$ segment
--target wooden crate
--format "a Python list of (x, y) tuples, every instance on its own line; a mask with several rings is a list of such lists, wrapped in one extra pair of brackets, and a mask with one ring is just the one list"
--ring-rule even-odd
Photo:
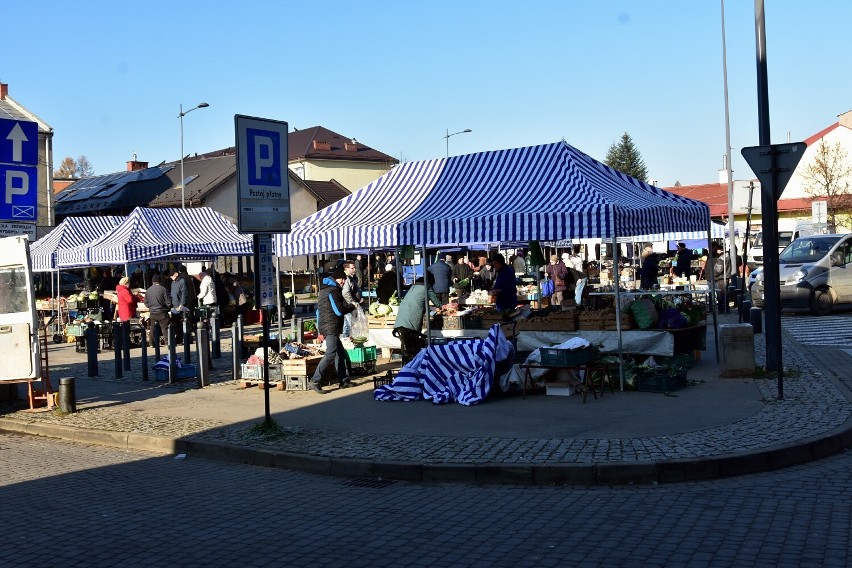
[(296, 359), (291, 359), (283, 360), (281, 364), (281, 371), (283, 376), (311, 376), (315, 371), (322, 357), (320, 356), (311, 356), (306, 358)]
[(368, 325), (370, 329), (386, 329), (395, 327), (395, 317), (386, 317), (388, 316), (378, 317), (370, 316), (368, 319)]

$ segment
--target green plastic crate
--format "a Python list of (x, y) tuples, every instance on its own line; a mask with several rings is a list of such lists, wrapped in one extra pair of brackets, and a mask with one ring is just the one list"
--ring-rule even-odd
[(377, 360), (377, 350), (376, 346), (365, 346), (361, 347), (356, 347), (353, 349), (348, 349), (347, 352), (352, 363), (362, 363)]

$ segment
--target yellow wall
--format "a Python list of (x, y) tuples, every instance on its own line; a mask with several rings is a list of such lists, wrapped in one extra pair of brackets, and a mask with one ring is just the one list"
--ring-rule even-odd
[(316, 181), (328, 181), (333, 179), (348, 189), (353, 192), (372, 182), (390, 170), (390, 165), (386, 166), (375, 163), (367, 163), (331, 160), (311, 160), (303, 163), (299, 162), (289, 164), (290, 169), (296, 171), (297, 166), (304, 165), (304, 179)]

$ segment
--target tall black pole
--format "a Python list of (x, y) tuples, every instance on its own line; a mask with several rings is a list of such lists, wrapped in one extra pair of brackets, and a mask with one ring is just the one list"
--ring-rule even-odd
[[(778, 375), (778, 398), (783, 400), (783, 369), (781, 347), (780, 280), (779, 269), (778, 232), (777, 221), (778, 217), (776, 188), (777, 178), (775, 155), (772, 153), (773, 160), (772, 167), (771, 184), (767, 187), (762, 184), (761, 191), (761, 222), (763, 238), (763, 268), (765, 293), (764, 304), (764, 316), (767, 370), (776, 371)], [(755, 0), (755, 23), (757, 62), (757, 87), (759, 131), (759, 145), (766, 147), (771, 146), (770, 131), (765, 22), (764, 0)]]

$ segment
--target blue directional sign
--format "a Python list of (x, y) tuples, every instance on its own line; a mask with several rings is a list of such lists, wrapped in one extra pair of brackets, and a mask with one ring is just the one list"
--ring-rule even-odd
[(21, 222), (33, 222), (37, 221), (38, 171), (38, 125), (34, 122), (5, 119), (0, 119), (0, 197), (0, 219)]
[(263, 234), (268, 233), (290, 232), (290, 204), (288, 170), (288, 148), (287, 143), (288, 123), (280, 121), (235, 115), (238, 194), (237, 206), (238, 212), (238, 230), (243, 233)]

